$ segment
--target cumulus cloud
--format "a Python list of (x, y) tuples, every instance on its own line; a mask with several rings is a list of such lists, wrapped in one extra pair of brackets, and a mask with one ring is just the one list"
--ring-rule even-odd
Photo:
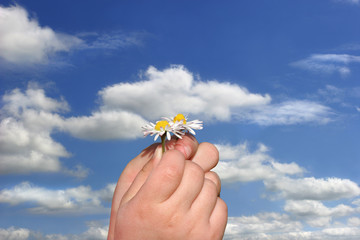
[(348, 219), (348, 225), (354, 227), (359, 227), (360, 225), (360, 218), (358, 217), (352, 217)]
[(78, 138), (92, 140), (126, 139), (133, 139), (138, 138), (142, 136), (140, 129), (148, 122), (140, 116), (133, 113), (119, 110), (121, 111), (105, 111), (95, 112), (90, 116), (71, 117), (65, 120), (63, 124), (63, 129), (68, 132), (73, 136)]
[(293, 221), (289, 216), (285, 214), (273, 213), (261, 213), (256, 215), (251, 216), (233, 217), (229, 217), (224, 239), (226, 240), (235, 239), (267, 239), (272, 238), (272, 234), (275, 234), (281, 232), (297, 232), (301, 230), (302, 226), (301, 222), (297, 221)]
[[(0, 133), (1, 151), (0, 155), (1, 173), (52, 172), (62, 171), (68, 174), (83, 177), (87, 175), (88, 171), (80, 166), (70, 170), (63, 167), (59, 159), (71, 156), (62, 145), (53, 139), (52, 135), (57, 132), (65, 132), (77, 138), (92, 140), (127, 139), (135, 139), (142, 136), (141, 127), (149, 120), (156, 120), (163, 116), (170, 116), (179, 113), (188, 114), (194, 117), (211, 122), (222, 121), (239, 121), (261, 125), (290, 124), (296, 124), (312, 122), (323, 123), (330, 121), (331, 109), (317, 103), (308, 101), (292, 101), (275, 104), (271, 104), (271, 97), (267, 94), (250, 93), (247, 89), (236, 84), (225, 82), (196, 80), (193, 74), (182, 66), (176, 65), (160, 71), (153, 67), (149, 67), (138, 82), (124, 82), (106, 87), (99, 91), (99, 108), (89, 115), (64, 117), (64, 113), (68, 113), (70, 108), (67, 102), (62, 98), (56, 99), (46, 96), (45, 91), (36, 85), (31, 85), (24, 91), (16, 89), (5, 94), (2, 98)], [(273, 162), (271, 166), (264, 166), (258, 174), (279, 172), (296, 167), (294, 164), (286, 165)]]
[(163, 116), (174, 115), (180, 112), (208, 120), (217, 121), (226, 121), (235, 120), (262, 125), (272, 125), (295, 124), (311, 122), (320, 123), (326, 123), (330, 121), (331, 113), (331, 109), (318, 103), (307, 101), (296, 100), (280, 103), (271, 104), (271, 97), (267, 94), (250, 93), (246, 88), (228, 82), (206, 81), (195, 79), (194, 75), (181, 65), (175, 65), (162, 71), (150, 66), (143, 75), (142, 80), (132, 83), (121, 83), (106, 87), (98, 93), (102, 103), (101, 110), (105, 111), (114, 110), (120, 110), (131, 111), (147, 119), (154, 120)]
[(223, 182), (246, 182), (280, 178), (280, 176), (302, 174), (305, 170), (293, 162), (291, 163), (281, 163), (273, 159), (268, 153), (268, 149), (264, 144), (259, 144), (258, 149), (252, 152), (249, 149), (249, 145), (247, 143), (235, 145), (224, 144), (216, 144), (220, 155), (220, 160), (218, 164), (214, 169), (219, 175)]
[(76, 37), (67, 34), (57, 33), (49, 27), (44, 27), (40, 26), (37, 20), (29, 17), (27, 11), (23, 8), (17, 5), (16, 6), (6, 7), (0, 6), (0, 57), (11, 63), (25, 64), (38, 63), (46, 63), (49, 57), (57, 52), (65, 51), (66, 52), (72, 48), (81, 44), (82, 40)]
[(57, 172), (62, 171), (74, 176), (85, 177), (87, 174), (87, 169), (79, 165), (76, 169), (68, 169), (63, 166), (59, 159), (71, 156), (62, 145), (54, 140), (51, 136), (63, 123), (64, 119), (58, 114), (68, 111), (69, 107), (65, 100), (57, 100), (47, 97), (43, 89), (38, 88), (34, 85), (29, 85), (29, 88), (23, 92), (17, 88), (7, 93), (2, 97), (2, 107), (0, 111), (0, 174), (39, 172)]
[(295, 179), (287, 177), (283, 177), (281, 178), (266, 180), (264, 183), (267, 189), (271, 191), (280, 192), (281, 196), (287, 199), (302, 200), (336, 200), (344, 198), (350, 198), (355, 197), (360, 195), (360, 190), (359, 186), (355, 183), (348, 179), (331, 178), (323, 179), (322, 178), (318, 179), (313, 177)]
[(225, 83), (214, 81), (205, 82), (201, 81), (195, 81), (193, 74), (182, 66), (175, 65), (167, 69), (160, 71), (153, 67), (148, 68), (144, 75), (146, 79), (133, 83), (120, 83), (104, 88), (99, 94), (103, 102), (102, 109), (122, 109), (134, 112), (149, 119), (157, 119), (162, 116), (175, 115), (179, 112), (182, 112), (194, 115), (200, 115), (208, 119), (212, 119), (228, 121), (232, 118), (232, 109), (238, 107), (242, 108), (256, 106), (261, 106), (268, 103), (271, 99), (269, 95), (263, 95), (250, 93), (247, 89), (241, 87), (235, 84)]
[(89, 186), (81, 186), (73, 188), (55, 190), (51, 189), (48, 189), (34, 185), (28, 182), (24, 182), (8, 189), (4, 189), (0, 191), (0, 203), (7, 203), (11, 205), (16, 205), (24, 203), (29, 203), (36, 206), (29, 208), (29, 212), (36, 214), (86, 214), (105, 213), (110, 212), (108, 208), (103, 206), (103, 202), (112, 198), (112, 195), (115, 188), (115, 184), (110, 184), (103, 189), (95, 191)]
[[(360, 200), (353, 198), (360, 196), (360, 188), (356, 183), (348, 179), (330, 178), (325, 179), (312, 177), (302, 177), (306, 170), (295, 163), (282, 163), (274, 159), (269, 155), (267, 146), (259, 144), (256, 150), (250, 151), (247, 143), (235, 145), (223, 144), (217, 144), (220, 156), (220, 161), (214, 170), (218, 173), (226, 188), (226, 183), (240, 182), (263, 181), (266, 193), (262, 195), (272, 201), (284, 201), (283, 211), (287, 214), (273, 213), (260, 213), (254, 216), (230, 217), (226, 231), (225, 239), (333, 239), (357, 239), (358, 234), (351, 235), (349, 230), (358, 231), (360, 208)], [(322, 228), (323, 230), (306, 231), (307, 227), (316, 228)], [(352, 201), (350, 205), (339, 201)], [(274, 198), (270, 193), (276, 194)]]
[(357, 56), (345, 54), (314, 54), (309, 57), (292, 63), (290, 65), (296, 67), (315, 72), (326, 73), (331, 74), (337, 72), (343, 76), (349, 75), (351, 71), (349, 65), (352, 63), (360, 63), (360, 56)]
[(298, 218), (303, 218), (310, 226), (315, 227), (324, 227), (328, 225), (333, 218), (337, 218), (354, 214), (360, 212), (360, 208), (354, 208), (350, 206), (342, 204), (339, 204), (333, 207), (329, 207), (325, 206), (322, 202), (313, 200), (288, 200), (284, 206), (284, 210), (294, 215)]
[(10, 227), (6, 229), (4, 229), (0, 228), (0, 239), (7, 240), (25, 240), (29, 239), (30, 234), (30, 230), (29, 229), (21, 228)]
[(30, 229), (22, 228), (18, 228), (13, 226), (6, 229), (0, 228), (0, 238), (3, 240), (106, 240), (107, 238), (108, 226), (101, 226), (97, 224), (90, 224), (85, 232), (78, 234), (44, 234)]
[(109, 50), (114, 50), (132, 46), (141, 46), (143, 43), (142, 39), (148, 34), (142, 32), (134, 32), (128, 33), (117, 31), (102, 34), (94, 32), (88, 33), (81, 33), (73, 35), (59, 32), (47, 26), (41, 26), (36, 18), (30, 17), (26, 9), (18, 5), (8, 7), (0, 6), (0, 58), (9, 63), (19, 65), (42, 64), (47, 64), (59, 53), (64, 53), (76, 50), (92, 50), (96, 49)]
[(251, 240), (255, 239), (260, 240), (265, 240), (269, 239), (276, 240), (286, 240), (290, 239), (305, 240), (321, 240), (326, 239), (349, 240), (357, 240), (360, 236), (360, 228), (352, 226), (341, 225), (339, 226), (332, 225), (321, 229), (314, 228), (306, 229), (302, 222), (293, 218), (287, 214), (271, 213), (262, 213), (257, 215), (237, 217), (228, 217), (228, 224), (225, 233), (224, 240), (236, 240), (238, 239)]
[(219, 151), (220, 159), (219, 163), (214, 169), (219, 175), (223, 182), (239, 182), (262, 181), (267, 190), (278, 193), (280, 197), (287, 199), (300, 200), (336, 200), (344, 198), (352, 198), (360, 195), (360, 187), (354, 182), (348, 179), (330, 178), (325, 179), (310, 177), (299, 177), (306, 171), (294, 162), (288, 163), (281, 163), (272, 158), (268, 153), (268, 149), (264, 144), (259, 144), (258, 148), (251, 152), (247, 143), (235, 145), (225, 144), (216, 144)]

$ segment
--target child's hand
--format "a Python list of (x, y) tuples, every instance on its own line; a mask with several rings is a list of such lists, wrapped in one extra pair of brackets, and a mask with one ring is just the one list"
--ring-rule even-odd
[[(154, 145), (145, 151), (156, 152), (151, 156), (141, 155), (131, 161), (121, 176), (114, 194), (108, 240), (118, 239), (221, 239), (226, 225), (227, 215), (227, 206), (218, 196), (220, 192), (220, 181), (217, 175), (208, 171), (218, 163), (218, 153), (215, 147), (208, 143), (197, 144), (194, 138), (186, 136), (184, 138), (170, 144), (170, 148), (181, 150), (168, 150), (161, 158), (161, 149)], [(185, 161), (189, 158), (193, 161)]]

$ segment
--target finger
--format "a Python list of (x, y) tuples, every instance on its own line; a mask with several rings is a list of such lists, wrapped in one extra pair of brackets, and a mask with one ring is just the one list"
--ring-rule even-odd
[(203, 168), (204, 172), (208, 172), (209, 171), (216, 166), (219, 160), (219, 153), (217, 149), (213, 144), (205, 142), (201, 143), (200, 143), (196, 152), (192, 159), (192, 160)]
[(191, 159), (195, 154), (199, 145), (199, 144), (194, 136), (190, 134), (186, 134), (180, 139), (179, 139), (175, 142), (174, 149), (178, 150), (178, 151), (182, 152), (187, 160)]
[(210, 218), (210, 224), (214, 231), (215, 232), (219, 234), (215, 239), (223, 239), (223, 235), (226, 227), (228, 216), (228, 209), (226, 204), (222, 199), (218, 197), (217, 200), (215, 207)]
[(147, 201), (157, 203), (161, 203), (169, 199), (179, 186), (181, 182), (184, 171), (185, 164), (185, 160), (184, 155), (180, 152), (176, 150), (167, 150), (163, 155), (160, 161), (153, 170), (148, 178), (141, 188), (136, 196), (143, 201)]
[(181, 183), (177, 189), (174, 193), (168, 200), (173, 206), (177, 206), (177, 209), (181, 208), (186, 210), (191, 208), (191, 206), (195, 199), (197, 198), (203, 187), (204, 182), (205, 178), (204, 177), (205, 175), (201, 167), (195, 163), (191, 161), (186, 161), (185, 164), (184, 172)]
[(123, 196), (129, 188), (138, 174), (141, 170), (153, 157), (155, 150), (159, 145), (160, 144), (154, 144), (143, 150), (140, 154), (129, 162), (121, 174), (118, 180), (117, 185), (114, 192), (112, 203), (112, 210), (117, 211), (118, 208), (120, 204), (120, 202)]
[(129, 188), (138, 174), (151, 159), (152, 159), (156, 149), (159, 148), (160, 144), (152, 144), (152, 145), (143, 150), (141, 153), (129, 162), (121, 174), (120, 178), (119, 178), (116, 190), (117, 191), (114, 195), (114, 197), (120, 198), (120, 200)]
[(211, 171), (206, 173), (205, 174), (205, 178), (211, 180), (216, 186), (217, 192), (217, 196), (220, 196), (221, 188), (221, 182), (220, 178), (216, 172)]
[(151, 160), (148, 161), (145, 165), (139, 172), (131, 185), (122, 198), (121, 201), (120, 205), (124, 204), (130, 200), (136, 195), (139, 190), (143, 185), (149, 176), (153, 169), (159, 162), (162, 156), (162, 149), (159, 145), (156, 149), (154, 154)]
[(121, 200), (128, 189), (133, 182), (136, 177), (138, 173), (146, 164), (152, 157), (156, 148), (160, 145), (158, 144), (153, 144), (147, 148), (142, 151), (138, 156), (131, 160), (123, 171), (118, 180), (113, 196), (111, 211), (109, 229), (108, 236), (108, 240), (114, 240), (114, 231), (117, 214), (120, 204)]
[(191, 207), (192, 211), (196, 212), (196, 215), (201, 216), (205, 221), (209, 221), (211, 215), (216, 205), (218, 196), (217, 187), (213, 181), (205, 178), (205, 179), (202, 190), (201, 191), (197, 198), (194, 202)]

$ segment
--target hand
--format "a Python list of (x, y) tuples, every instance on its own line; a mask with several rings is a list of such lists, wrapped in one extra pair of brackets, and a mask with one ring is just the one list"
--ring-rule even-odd
[[(151, 146), (140, 155), (129, 163), (120, 178), (114, 195), (108, 240), (117, 239), (221, 239), (225, 228), (227, 217), (227, 205), (217, 196), (220, 192), (220, 181), (217, 175), (208, 171), (218, 163), (218, 153), (215, 147), (208, 143), (197, 144), (194, 138), (186, 136), (181, 140), (169, 143), (168, 148), (181, 150), (169, 150), (161, 157), (161, 148), (155, 145)], [(185, 161), (189, 158), (193, 161)]]

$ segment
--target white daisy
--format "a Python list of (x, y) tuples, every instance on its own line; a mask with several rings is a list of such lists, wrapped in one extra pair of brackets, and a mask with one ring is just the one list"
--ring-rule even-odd
[(182, 114), (178, 114), (172, 119), (174, 120), (167, 119), (171, 126), (176, 126), (177, 129), (188, 131), (192, 134), (195, 135), (195, 131), (192, 129), (199, 130), (203, 129), (203, 122), (199, 120), (188, 121), (188, 119)]
[(166, 136), (169, 141), (171, 139), (171, 135), (172, 129), (168, 121), (164, 120), (160, 120), (162, 121), (157, 121), (156, 124), (155, 124), (151, 122), (148, 124), (142, 127), (144, 135), (145, 136), (149, 135), (151, 136), (155, 135), (154, 140), (155, 142), (159, 136), (163, 136), (166, 132)]

